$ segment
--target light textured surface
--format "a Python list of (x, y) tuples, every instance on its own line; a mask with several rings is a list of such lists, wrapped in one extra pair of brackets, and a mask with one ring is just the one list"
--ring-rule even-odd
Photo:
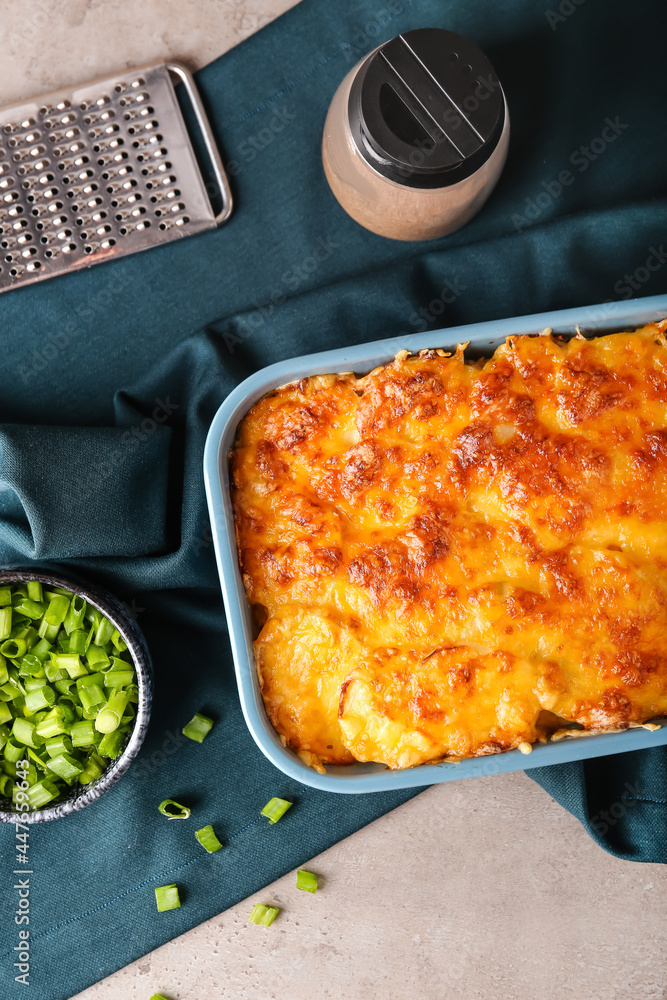
[(196, 69), (217, 57), (294, 5), (294, 0), (2, 0), (0, 19), (0, 104), (7, 104), (57, 88), (170, 57), (184, 61), (191, 68)]
[[(79, 1000), (146, 1000), (157, 991), (172, 1000), (256, 1000), (316, 1000), (328, 997), (357, 1000), (380, 996), (385, 1000), (527, 1000), (554, 989), (562, 999), (664, 1000), (667, 950), (665, 869), (616, 861), (598, 849), (575, 820), (521, 773), (437, 786), (326, 852), (307, 866), (322, 876), (317, 896), (296, 891), (293, 874), (79, 995)], [(288, 0), (3, 0), (0, 21), (0, 93), (2, 103), (170, 55), (197, 67), (216, 57), (292, 5)], [(255, 901), (276, 903), (283, 911), (270, 929), (249, 925), (246, 919)]]
[[(667, 966), (667, 884), (663, 866), (623, 863), (600, 851), (579, 824), (521, 772), (436, 786), (322, 854), (306, 867), (321, 876), (317, 896), (296, 890), (294, 873), (84, 992), (78, 1000), (147, 1000), (157, 991), (171, 1000), (254, 1000), (259, 997), (276, 1000), (370, 1000), (523, 1000), (544, 996), (549, 983), (561, 999), (658, 1000), (665, 997), (664, 970)], [(246, 921), (255, 901), (281, 906), (281, 913), (269, 930)]]

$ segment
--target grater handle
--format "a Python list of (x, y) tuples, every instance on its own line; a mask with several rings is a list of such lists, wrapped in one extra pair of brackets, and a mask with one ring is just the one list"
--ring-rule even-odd
[(222, 203), (221, 211), (215, 216), (215, 225), (220, 225), (228, 220), (233, 208), (233, 199), (229, 183), (211, 127), (192, 74), (182, 64), (170, 63), (167, 66), (168, 71), (178, 77), (183, 84), (190, 100), (202, 134), (207, 152), (210, 158), (217, 183), (219, 187)]

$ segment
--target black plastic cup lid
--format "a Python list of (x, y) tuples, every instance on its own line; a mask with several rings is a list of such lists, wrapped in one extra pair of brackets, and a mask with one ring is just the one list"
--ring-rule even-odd
[(360, 154), (383, 176), (412, 187), (437, 187), (451, 185), (474, 173), (490, 156), (498, 144), (505, 120), (505, 102), (500, 82), (489, 60), (476, 45), (456, 33), (441, 29), (418, 29), (396, 37), (372, 53), (361, 66), (352, 84), (349, 102), (350, 128)]

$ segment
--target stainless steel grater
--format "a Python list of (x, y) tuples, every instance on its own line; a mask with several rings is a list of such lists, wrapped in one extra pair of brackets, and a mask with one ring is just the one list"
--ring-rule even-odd
[[(65, 91), (46, 95), (24, 104), (0, 110), (0, 292), (216, 227), (230, 217), (233, 201), (224, 168), (192, 75), (183, 66), (158, 64)], [(211, 164), (222, 209), (214, 214), (175, 93), (175, 81), (183, 84), (196, 117)]]

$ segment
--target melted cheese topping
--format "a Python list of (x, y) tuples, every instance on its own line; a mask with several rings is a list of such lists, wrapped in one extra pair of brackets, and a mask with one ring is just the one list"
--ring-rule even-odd
[(255, 655), (268, 715), (283, 740), (313, 766), (374, 760), (395, 768), (443, 758), (488, 754), (537, 741), (566, 721), (592, 731), (624, 728), (667, 713), (667, 366), (666, 321), (636, 331), (593, 338), (511, 337), (486, 361), (466, 363), (462, 352), (427, 351), (411, 357), (402, 351), (393, 362), (358, 380), (353, 374), (314, 376), (268, 393), (243, 418), (231, 462), (238, 551), (245, 586), (259, 629)]

